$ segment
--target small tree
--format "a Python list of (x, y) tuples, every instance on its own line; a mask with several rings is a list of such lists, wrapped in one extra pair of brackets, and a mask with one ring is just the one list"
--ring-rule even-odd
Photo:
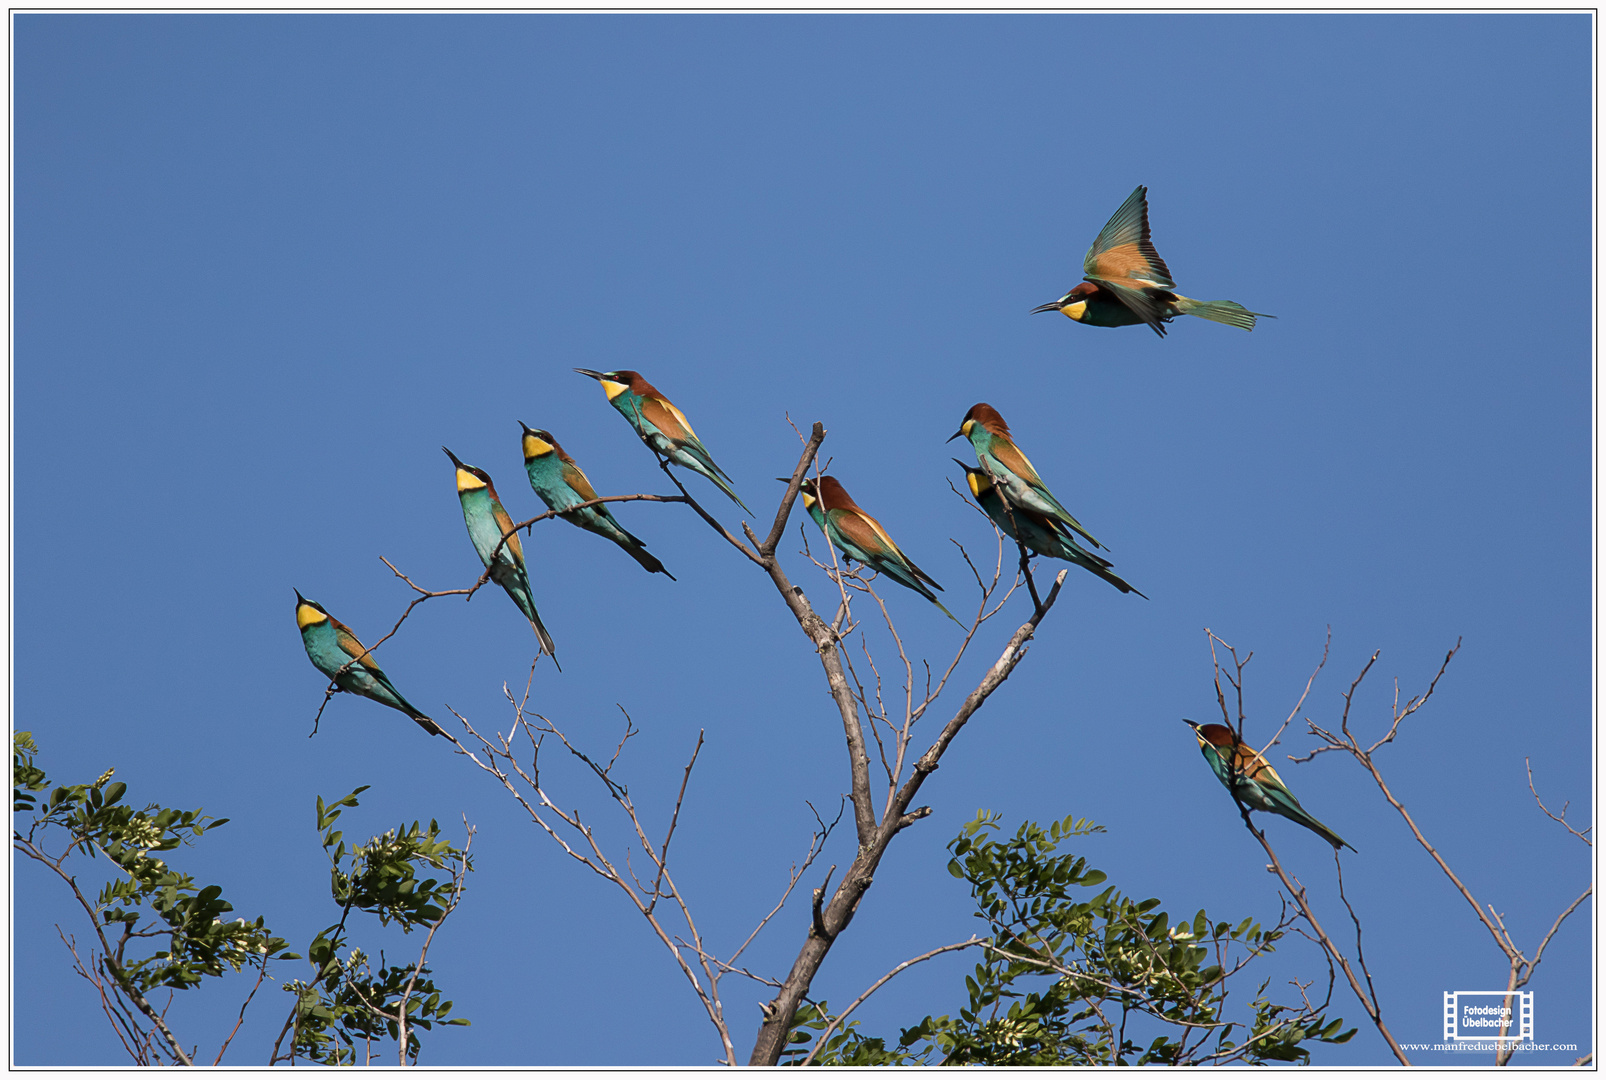
[[(998, 839), (1000, 817), (984, 810), (949, 845), (951, 874), (967, 883), (988, 935), (936, 950), (898, 967), (833, 1018), (823, 1001), (801, 1013), (786, 1056), (802, 1065), (1195, 1065), (1309, 1060), (1308, 1041), (1345, 1043), (1355, 1032), (1326, 1015), (1334, 982), (1332, 968), (1319, 1003), (1312, 1003), (1309, 983), (1297, 984), (1298, 1004), (1274, 1004), (1261, 981), (1238, 1019), (1229, 1019), (1228, 997), (1250, 963), (1274, 950), (1293, 920), (1285, 908), (1276, 926), (1265, 930), (1253, 919), (1214, 922), (1201, 909), (1191, 921), (1172, 924), (1159, 899), (1133, 900), (1111, 886), (1091, 894), (1107, 877), (1075, 853), (1055, 854), (1062, 841), (1104, 830), (1073, 815), (1044, 827), (1027, 821), (1010, 838)], [(973, 947), (985, 954), (965, 983), (969, 1000), (956, 1016), (929, 1016), (902, 1031), (895, 1046), (861, 1033), (847, 1016), (892, 976), (938, 953)]]
[[(256, 978), (211, 1063), (220, 1065), (260, 986), (270, 975), (269, 961), (302, 959), (259, 918), (223, 920), (234, 908), (217, 885), (200, 886), (161, 857), (229, 821), (151, 804), (137, 810), (123, 801), (127, 790), (110, 768), (92, 783), (53, 788), (42, 803), (39, 794), (51, 788), (29, 731), (14, 735), (14, 813), (29, 818), (14, 826), (13, 848), (63, 880), (90, 922), (95, 942), (84, 956), (75, 937), (57, 928), (79, 975), (95, 987), (106, 1018), (132, 1060), (139, 1065), (196, 1065), (197, 1045), (180, 1039), (166, 1021), (174, 990), (193, 990), (228, 971), (256, 970)], [(371, 1062), (375, 1039), (394, 1039), (403, 1065), (420, 1053), (417, 1031), (437, 1023), (462, 1026), (429, 978), (426, 956), (435, 931), (459, 903), (469, 870), (468, 841), (461, 850), (440, 839), (437, 823), (394, 830), (349, 850), (333, 826), (343, 807), (356, 807), (361, 788), (329, 805), (318, 799), (318, 824), (331, 866), (332, 892), (342, 914), (337, 924), (317, 934), (306, 953), (316, 972), (313, 980), (285, 985), (296, 999), (269, 1059), (351, 1065), (361, 1041)], [(404, 929), (428, 931), (415, 964), (372, 969), (365, 952), (348, 944), (345, 925), (352, 910), (364, 910)], [(81, 884), (76, 856), (107, 859), (113, 876), (92, 898)], [(418, 880), (416, 870), (424, 866), (448, 871), (448, 881)], [(286, 1033), (294, 1033), (287, 1052), (279, 1054)], [(170, 993), (160, 1005), (152, 999), (164, 988)]]

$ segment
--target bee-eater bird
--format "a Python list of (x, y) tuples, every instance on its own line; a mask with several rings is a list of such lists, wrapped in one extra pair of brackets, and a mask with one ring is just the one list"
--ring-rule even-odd
[(1178, 314), (1186, 314), (1252, 331), (1257, 317), (1275, 317), (1250, 311), (1234, 301), (1199, 301), (1176, 294), (1169, 270), (1151, 243), (1145, 186), (1139, 185), (1100, 231), (1084, 260), (1084, 280), (1059, 300), (1038, 306), (1032, 313), (1058, 310), (1073, 320), (1093, 326), (1114, 327), (1146, 323), (1162, 338), (1166, 333), (1165, 324)]
[(367, 650), (346, 626), (331, 616), (320, 604), (306, 599), (296, 590), (296, 619), (306, 651), (313, 664), (341, 690), (369, 698), (406, 714), (432, 735), (444, 735), (443, 731), (428, 717), (401, 696)]
[(879, 523), (855, 503), (835, 477), (827, 475), (803, 480), (799, 489), (806, 508), (830, 541), (850, 559), (861, 563), (924, 596), (955, 622), (960, 623), (936, 597), (931, 589), (942, 591), (942, 587), (904, 555)]
[(970, 491), (980, 506), (1004, 534), (1013, 540), (1018, 540), (1037, 554), (1065, 560), (1080, 566), (1114, 586), (1123, 593), (1133, 593), (1148, 600), (1145, 595), (1109, 570), (1110, 562), (1082, 549), (1062, 523), (1024, 507), (1011, 506), (1005, 502), (985, 470), (966, 465), (957, 459), (952, 459), (965, 470)]
[(1048, 489), (1029, 461), (1013, 441), (1009, 427), (1000, 414), (987, 403), (977, 403), (967, 412), (959, 430), (948, 441), (962, 437), (970, 441), (981, 465), (987, 471), (1011, 505), (1027, 508), (1064, 523), (1083, 537), (1095, 548), (1103, 547), (1059, 502)]
[(441, 447), (455, 465), (457, 489), (470, 538), (483, 564), (491, 570), (490, 579), (503, 587), (530, 622), (539, 640), (541, 649), (556, 662), (555, 647), (535, 608), (519, 538), (512, 533), (513, 522), (503, 506), (487, 473), (482, 470), (462, 463), (449, 449)]
[[(588, 478), (548, 431), (529, 427), (521, 421), (523, 430), (522, 445), (526, 470), (533, 490), (551, 510), (560, 512), (598, 497)], [(649, 572), (661, 573), (675, 580), (658, 559), (647, 551), (641, 541), (623, 528), (612, 515), (605, 503), (561, 514), (565, 520), (614, 542)]]
[(598, 380), (611, 404), (626, 418), (644, 441), (671, 462), (698, 473), (711, 481), (744, 510), (751, 512), (735, 492), (730, 478), (721, 470), (693, 431), (684, 414), (636, 371), (624, 370), (603, 373), (577, 367), (576, 372)]
[(1356, 850), (1330, 829), (1305, 811), (1266, 760), (1249, 746), (1239, 742), (1230, 728), (1220, 724), (1199, 725), (1190, 720), (1183, 720), (1193, 729), (1202, 754), (1220, 781), (1248, 808), (1278, 814), (1311, 830), (1338, 849), (1344, 846)]

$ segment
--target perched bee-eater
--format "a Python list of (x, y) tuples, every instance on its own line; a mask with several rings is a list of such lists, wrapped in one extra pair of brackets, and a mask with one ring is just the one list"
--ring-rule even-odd
[(1014, 443), (1008, 425), (997, 411), (985, 403), (977, 403), (967, 412), (960, 428), (948, 441), (962, 437), (970, 441), (981, 465), (989, 474), (1012, 506), (1022, 506), (1063, 522), (1082, 536), (1095, 548), (1103, 547), (1059, 502), (1048, 489), (1029, 461)]
[[(523, 432), (522, 445), (526, 470), (533, 489), (550, 510), (563, 511), (598, 497), (587, 477), (547, 430), (531, 428), (520, 421)], [(675, 580), (658, 559), (647, 551), (641, 541), (623, 528), (612, 515), (605, 503), (562, 514), (564, 519), (580, 527), (613, 541), (649, 572), (661, 573)]]
[(1253, 748), (1238, 741), (1232, 729), (1220, 724), (1199, 725), (1190, 720), (1184, 720), (1194, 731), (1202, 754), (1220, 781), (1250, 809), (1272, 812), (1310, 829), (1336, 848), (1353, 847), (1303, 809), (1272, 767)]
[(306, 599), (296, 590), (296, 620), (308, 655), (315, 667), (336, 683), (340, 690), (364, 696), (404, 713), (432, 735), (444, 735), (443, 731), (428, 717), (402, 697), (368, 651), (345, 625), (332, 617), (320, 604)]
[(1019, 540), (1037, 554), (1065, 560), (1082, 567), (1111, 584), (1123, 593), (1131, 593), (1148, 598), (1109, 570), (1110, 562), (1082, 549), (1075, 541), (1063, 523), (1024, 507), (1011, 506), (1005, 502), (985, 470), (966, 465), (957, 459), (952, 459), (965, 470), (970, 491), (981, 507), (1004, 534), (1013, 540)]
[(942, 587), (904, 555), (877, 521), (857, 505), (834, 477), (827, 475), (817, 479), (809, 478), (802, 481), (800, 491), (805, 507), (830, 541), (850, 559), (861, 563), (924, 596), (955, 622), (960, 622), (937, 599), (931, 589), (942, 591)]
[(752, 513), (735, 492), (730, 478), (721, 470), (693, 431), (684, 414), (637, 372), (628, 370), (603, 373), (585, 369), (573, 369), (579, 373), (598, 380), (611, 404), (626, 418), (644, 441), (670, 461), (698, 473), (711, 481), (747, 512)]
[(1093, 326), (1114, 327), (1146, 323), (1162, 338), (1166, 333), (1165, 324), (1178, 314), (1186, 314), (1252, 331), (1257, 317), (1275, 317), (1250, 311), (1233, 301), (1197, 301), (1174, 292), (1170, 272), (1151, 242), (1145, 186), (1138, 186), (1102, 229), (1084, 259), (1084, 280), (1059, 300), (1036, 307), (1033, 313), (1057, 310), (1074, 320)]
[[(456, 485), (465, 520), (471, 540), (483, 564), (491, 569), (490, 579), (503, 587), (530, 622), (539, 640), (541, 649), (556, 662), (555, 647), (535, 608), (519, 538), (512, 532), (513, 522), (503, 506), (487, 473), (480, 469), (463, 464), (449, 449), (442, 447), (456, 468)], [(506, 543), (500, 543), (505, 533)]]

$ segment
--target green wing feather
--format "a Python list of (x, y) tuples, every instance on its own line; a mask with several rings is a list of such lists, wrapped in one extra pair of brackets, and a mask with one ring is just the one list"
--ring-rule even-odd
[[(1114, 277), (1127, 277), (1132, 271), (1141, 269), (1139, 276), (1168, 288), (1174, 285), (1168, 268), (1153, 246), (1150, 237), (1145, 186), (1139, 185), (1109, 220), (1099, 234), (1084, 259), (1084, 273), (1091, 279), (1102, 281)], [(1118, 256), (1113, 260), (1105, 257), (1112, 254)], [(1131, 250), (1119, 252), (1122, 247)]]

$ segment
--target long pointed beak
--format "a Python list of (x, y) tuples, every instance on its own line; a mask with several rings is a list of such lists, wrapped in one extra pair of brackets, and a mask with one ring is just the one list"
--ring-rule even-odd
[(525, 435), (532, 434), (534, 430), (528, 425), (521, 420), (519, 422)]
[(962, 461), (958, 459), (951, 459), (963, 469), (965, 470), (967, 474), (973, 471), (978, 471), (967, 465)]
[(950, 442), (957, 438), (960, 438), (964, 436), (964, 432), (962, 431), (958, 431), (948, 438), (945, 442)]
[(299, 590), (293, 589), (295, 593), (298, 603), (305, 603), (305, 598), (299, 592)]
[(583, 375), (599, 380), (603, 378), (603, 373), (588, 369), (575, 368), (574, 371)]
[(1050, 311), (1056, 311), (1060, 310), (1060, 303), (1057, 301), (1044, 304), (1033, 309), (1028, 313), (1040, 313)]
[(1198, 724), (1188, 719), (1185, 718), (1181, 721), (1188, 725), (1195, 730), (1199, 728)]
[(446, 447), (442, 446), (443, 450), (451, 460), (455, 466), (462, 467), (462, 462)]

